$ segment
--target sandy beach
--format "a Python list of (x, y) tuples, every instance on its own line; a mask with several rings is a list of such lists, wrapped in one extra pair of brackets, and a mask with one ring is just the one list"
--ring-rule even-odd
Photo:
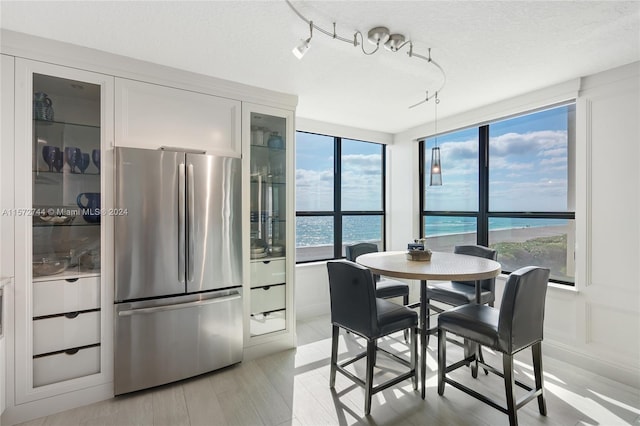
[[(537, 238), (563, 235), (567, 234), (568, 228), (567, 224), (562, 226), (533, 227), (523, 228), (516, 228), (492, 231), (490, 233), (490, 241), (513, 242), (522, 242)], [(434, 251), (439, 251), (452, 252), (455, 245), (467, 245), (476, 244), (476, 233), (460, 233), (427, 238), (427, 247)], [(327, 245), (322, 246), (302, 247), (296, 249), (296, 261), (301, 262), (322, 258), (326, 259), (333, 257), (333, 246)], [(378, 241), (367, 241), (369, 242), (378, 243)]]

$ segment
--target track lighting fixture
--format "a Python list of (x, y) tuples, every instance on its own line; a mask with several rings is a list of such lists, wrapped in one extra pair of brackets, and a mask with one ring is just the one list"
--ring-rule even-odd
[(372, 51), (367, 51), (363, 45), (364, 37), (361, 31), (356, 30), (351, 38), (343, 37), (337, 34), (336, 27), (336, 23), (334, 22), (332, 31), (327, 30), (313, 23), (313, 21), (307, 18), (293, 6), (290, 0), (286, 0), (286, 2), (299, 18), (309, 25), (310, 31), (310, 35), (308, 39), (304, 40), (293, 49), (293, 53), (298, 59), (302, 58), (309, 48), (309, 44), (312, 37), (314, 28), (318, 31), (336, 40), (351, 44), (355, 47), (359, 46), (365, 55), (371, 55), (378, 51), (381, 45), (387, 50), (393, 52), (398, 52), (406, 46), (408, 46), (407, 55), (412, 58), (417, 58), (425, 61), (430, 65), (436, 67), (442, 75), (442, 82), (437, 90), (433, 91), (434, 95), (430, 96), (427, 90), (426, 97), (421, 101), (408, 107), (413, 108), (426, 102), (435, 97), (444, 88), (446, 81), (446, 76), (442, 67), (431, 58), (431, 48), (428, 49), (428, 57), (414, 52), (413, 47), (413, 41), (407, 40), (403, 34), (397, 33), (392, 34), (388, 28), (383, 26), (374, 27), (368, 31), (367, 38), (375, 47)]

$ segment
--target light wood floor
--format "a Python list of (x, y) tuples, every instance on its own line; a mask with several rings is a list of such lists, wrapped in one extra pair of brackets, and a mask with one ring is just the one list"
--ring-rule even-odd
[[(374, 396), (371, 415), (363, 416), (364, 395), (363, 390), (338, 373), (335, 391), (329, 390), (330, 325), (328, 315), (298, 322), (298, 348), (240, 364), (212, 373), (150, 390), (139, 392), (41, 418), (22, 424), (31, 426), (42, 425), (171, 425), (350, 425), (354, 424), (397, 425), (508, 425), (508, 419), (505, 415), (450, 386), (446, 387), (444, 397), (438, 396), (436, 388), (436, 339), (430, 339), (428, 364), (432, 372), (427, 375), (427, 398), (423, 401), (408, 380)], [(545, 382), (548, 417), (539, 416), (535, 399), (518, 412), (520, 425), (640, 425), (640, 390), (610, 380), (553, 359), (544, 358)], [(503, 401), (503, 383), (498, 376), (480, 374), (477, 380), (472, 379), (468, 369), (459, 369), (453, 376), (492, 398)], [(516, 362), (517, 379), (533, 383), (529, 351)], [(360, 351), (363, 342), (350, 335), (341, 335), (341, 358)], [(401, 370), (384, 356), (379, 354), (376, 380), (382, 380), (389, 372)], [(402, 337), (397, 335), (382, 344), (407, 353)], [(456, 361), (462, 352), (454, 345), (449, 345), (448, 362)], [(493, 365), (501, 366), (500, 358), (485, 349), (485, 358)], [(365, 364), (360, 361), (354, 365), (355, 372), (362, 373)]]

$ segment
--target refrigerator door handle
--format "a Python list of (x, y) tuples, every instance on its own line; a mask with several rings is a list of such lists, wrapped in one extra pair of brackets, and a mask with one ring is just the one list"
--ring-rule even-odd
[(217, 303), (227, 302), (241, 298), (239, 293), (235, 292), (235, 293), (227, 296), (215, 297), (214, 298), (183, 303), (145, 308), (134, 309), (118, 312), (118, 316), (121, 317), (131, 316), (141, 314), (151, 314), (159, 312), (166, 311), (188, 308), (198, 306), (202, 306)]
[(188, 265), (187, 276), (187, 281), (192, 281), (194, 273), (195, 242), (194, 237), (194, 229), (195, 217), (194, 213), (195, 209), (195, 198), (194, 189), (195, 185), (194, 178), (193, 164), (189, 164), (187, 167), (187, 174), (188, 172), (187, 180), (188, 202), (188, 236), (187, 234), (188, 242), (188, 246), (187, 261)]
[(178, 280), (181, 284), (185, 284), (185, 249), (184, 251), (185, 243), (185, 163), (179, 163), (178, 184), (178, 254)]

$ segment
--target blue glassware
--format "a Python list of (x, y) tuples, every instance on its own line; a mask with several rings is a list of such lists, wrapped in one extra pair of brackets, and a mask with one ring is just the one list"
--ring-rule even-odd
[(75, 169), (78, 159), (81, 155), (82, 154), (80, 149), (75, 147), (66, 147), (64, 151), (67, 164), (70, 166), (70, 172), (72, 173), (76, 173)]
[[(85, 221), (89, 223), (100, 223), (100, 205), (101, 193), (80, 193), (77, 197), (77, 205), (82, 209), (81, 213)], [(86, 203), (83, 203), (83, 199), (86, 199)]]
[(99, 171), (100, 169), (100, 150), (98, 149), (94, 149), (92, 152), (92, 159)]
[(81, 153), (81, 154), (76, 160), (76, 164), (79, 169), (80, 169), (81, 173), (85, 173), (85, 171), (88, 167), (89, 166), (91, 161), (90, 159), (90, 155), (87, 153)]
[(64, 159), (64, 153), (58, 149), (55, 154), (55, 158), (53, 164), (53, 165), (56, 170), (56, 172), (61, 172), (63, 168), (65, 162)]
[(57, 154), (60, 152), (59, 148), (58, 148), (54, 146), (45, 145), (42, 150), (43, 157), (45, 162), (48, 166), (49, 168), (49, 172), (53, 172), (54, 165)]

